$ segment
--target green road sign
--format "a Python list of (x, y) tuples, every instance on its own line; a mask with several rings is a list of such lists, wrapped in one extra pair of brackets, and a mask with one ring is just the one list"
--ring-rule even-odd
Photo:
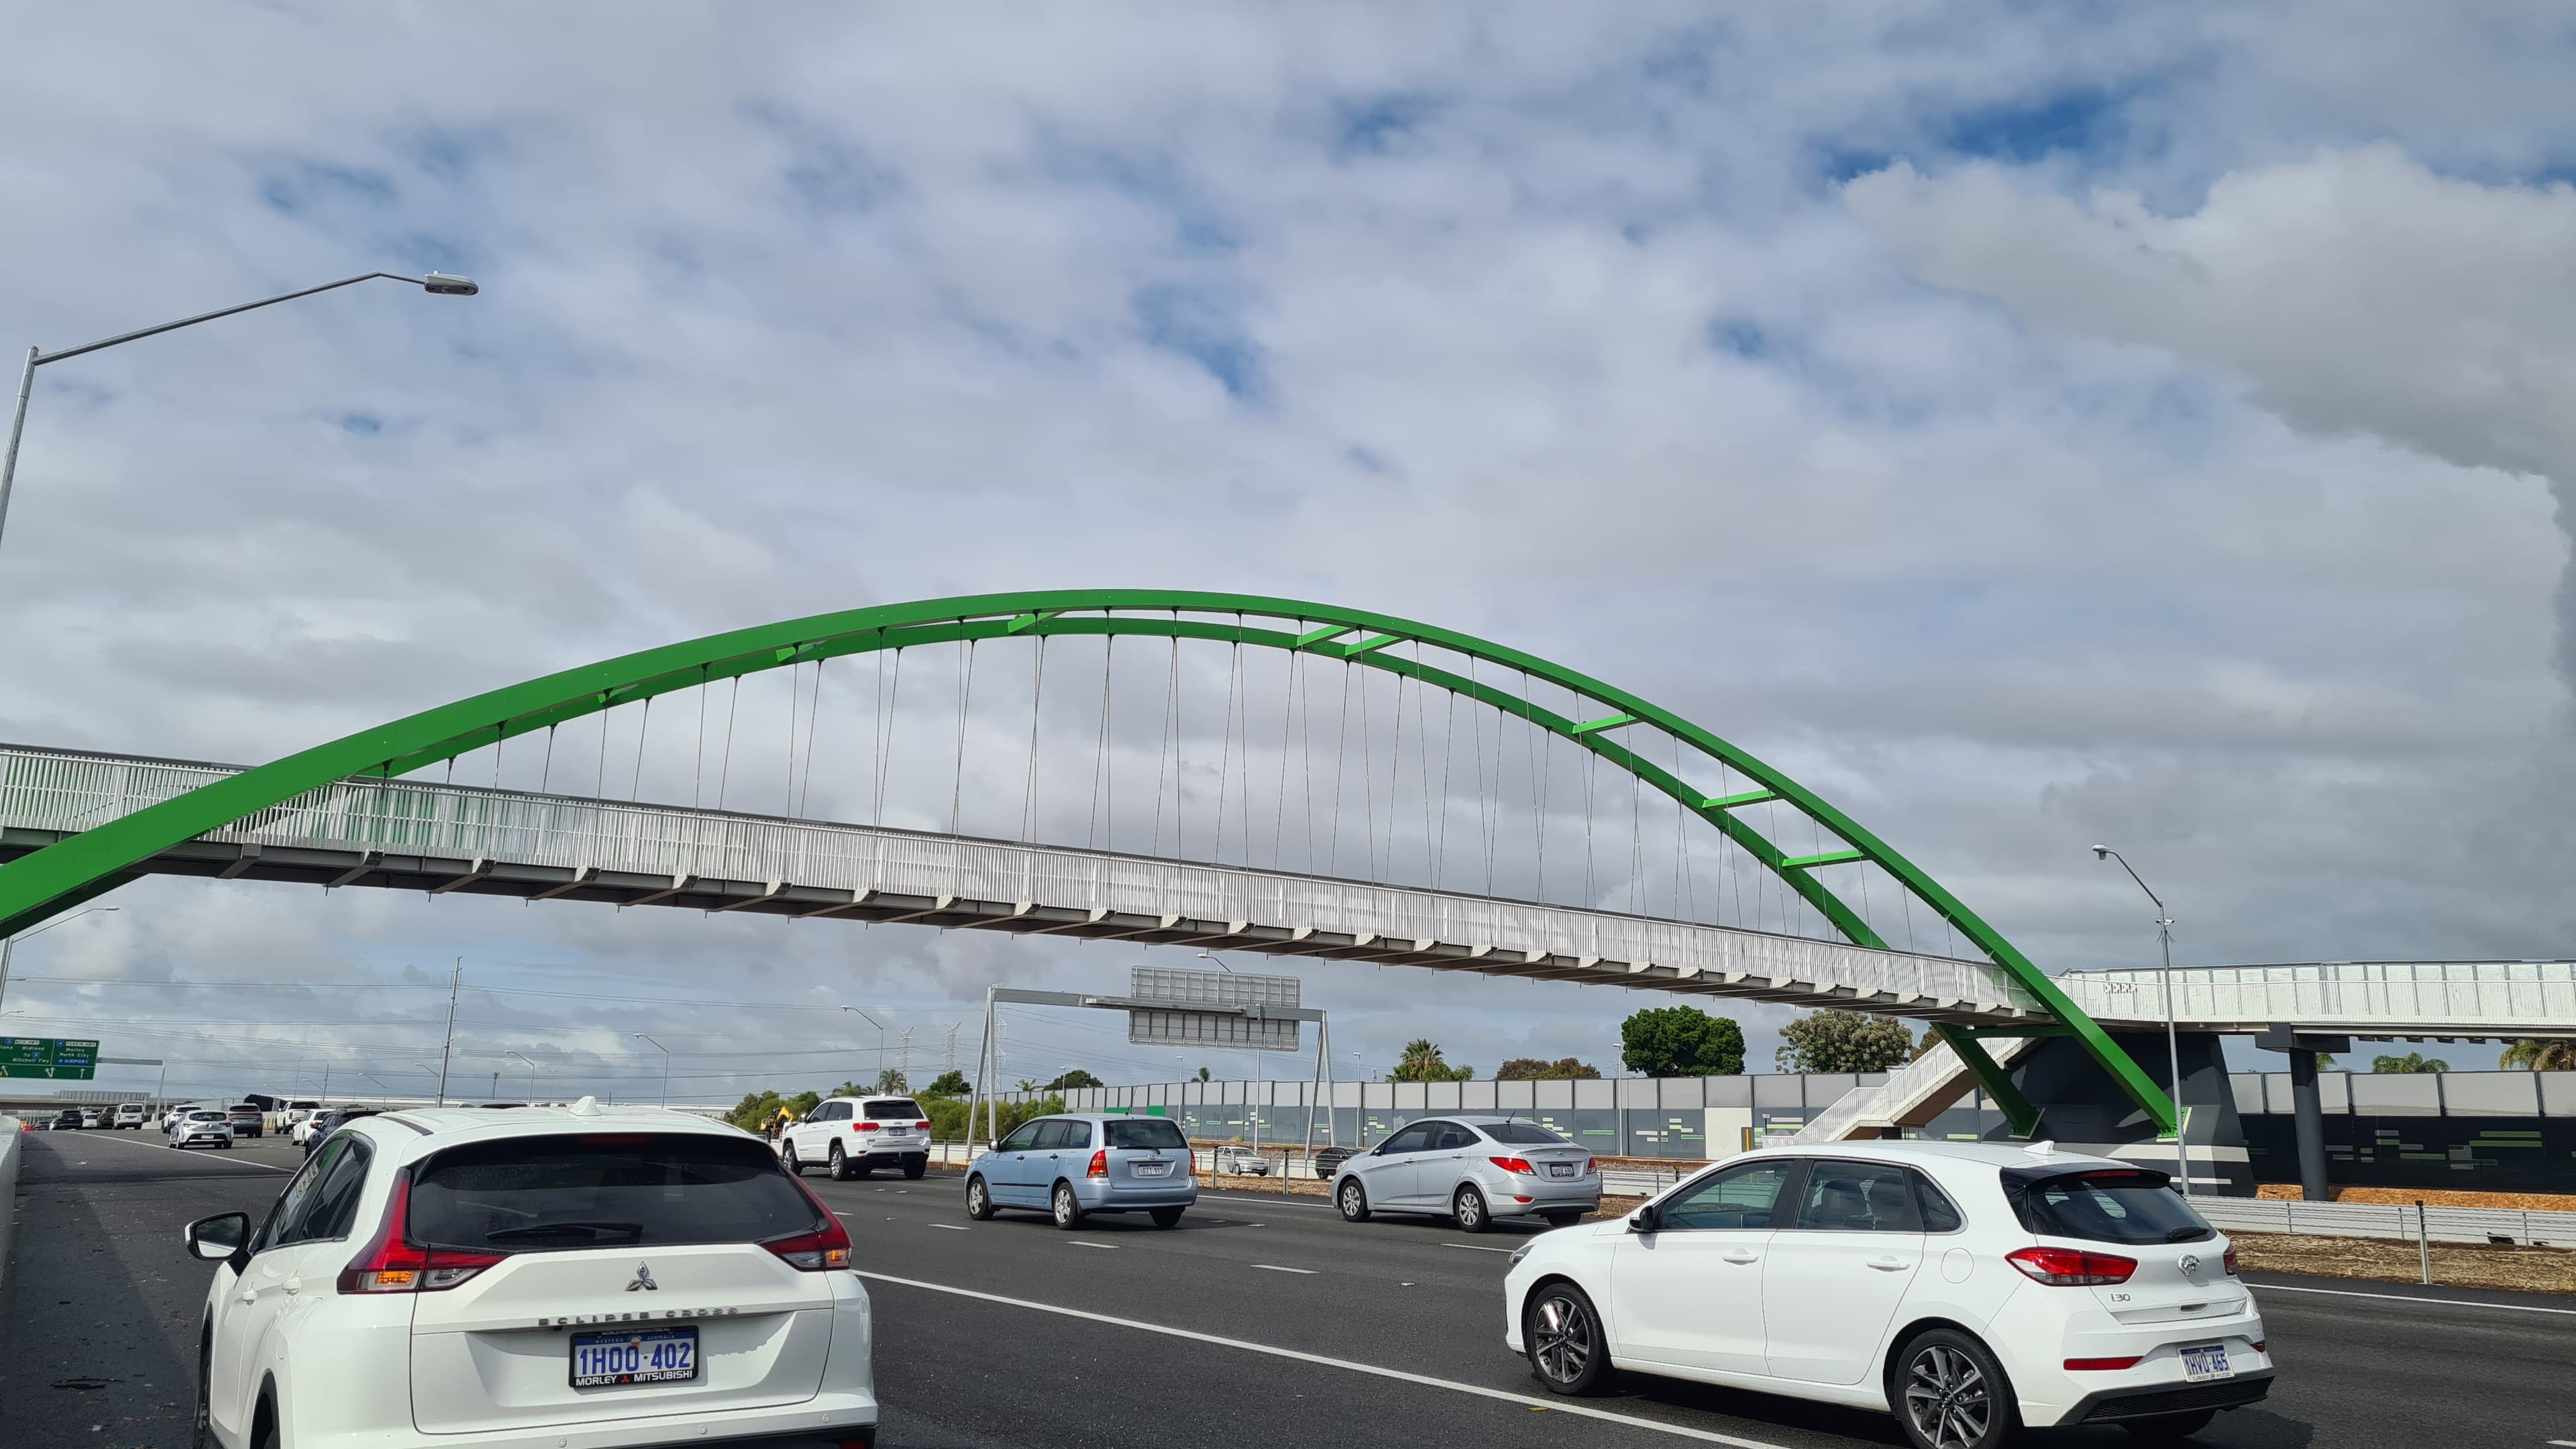
[(0, 1038), (0, 1078), (23, 1078), (61, 1080), (94, 1080), (99, 1043), (96, 1039), (80, 1040), (22, 1037)]

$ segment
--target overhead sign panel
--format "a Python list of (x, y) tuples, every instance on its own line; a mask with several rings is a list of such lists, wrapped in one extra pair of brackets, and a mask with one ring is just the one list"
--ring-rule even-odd
[(1135, 1044), (1208, 1046), (1240, 1050), (1299, 1051), (1301, 1022), (1269, 1013), (1300, 1007), (1301, 982), (1295, 978), (1137, 966), (1131, 971), (1131, 1000), (1142, 1004), (1130, 1008), (1130, 1041)]
[(23, 1037), (0, 1037), (0, 1077), (60, 1080), (94, 1080), (99, 1043), (96, 1039), (83, 1040)]

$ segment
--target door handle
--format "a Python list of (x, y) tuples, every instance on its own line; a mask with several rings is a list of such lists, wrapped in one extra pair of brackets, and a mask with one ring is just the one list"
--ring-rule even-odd
[(1758, 1253), (1748, 1250), (1738, 1249), (1729, 1251), (1721, 1255), (1724, 1261), (1737, 1264), (1750, 1264), (1758, 1261)]
[(1867, 1260), (1867, 1266), (1873, 1269), (1884, 1271), (1901, 1271), (1913, 1265), (1901, 1258), (1883, 1257)]

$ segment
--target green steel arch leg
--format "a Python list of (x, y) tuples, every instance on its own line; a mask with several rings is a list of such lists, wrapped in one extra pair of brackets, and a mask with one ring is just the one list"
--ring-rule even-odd
[[(2011, 943), (1915, 865), (1808, 789), (1732, 743), (1643, 699), (1560, 665), (1472, 636), (1390, 616), (1270, 597), (1164, 590), (1053, 590), (896, 604), (790, 620), (634, 653), (457, 701), (299, 752), (71, 837), (0, 868), (0, 931), (17, 931), (68, 908), (162, 850), (322, 785), (361, 774), (396, 776), (506, 739), (672, 691), (814, 660), (936, 643), (1033, 635), (1132, 634), (1225, 641), (1307, 652), (1416, 679), (1521, 718), (1600, 755), (1719, 829), (1858, 945), (1887, 948), (1863, 917), (1816, 877), (1817, 869), (1863, 860), (1880, 866), (2016, 979), (2168, 1131), (2176, 1120), (2171, 1102), (2133, 1060)], [(1574, 721), (1489, 685), (1402, 657), (1387, 646), (1417, 642), (1511, 668), (1574, 693), (1611, 711), (1598, 719)], [(1616, 741), (1618, 731), (1641, 723), (1663, 730), (1762, 786), (1758, 792), (1714, 799)], [(1840, 838), (1846, 849), (1794, 858), (1731, 813), (1757, 798), (1782, 800)], [(1182, 613), (1233, 615), (1236, 622), (1181, 618)], [(1252, 627), (1248, 617), (1283, 622), (1292, 628)]]

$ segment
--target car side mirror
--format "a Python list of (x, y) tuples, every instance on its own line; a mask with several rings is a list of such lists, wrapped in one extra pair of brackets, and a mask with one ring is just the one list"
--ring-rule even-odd
[(209, 1261), (221, 1261), (235, 1256), (246, 1243), (251, 1231), (247, 1213), (233, 1212), (203, 1218), (189, 1224), (185, 1230), (186, 1246), (194, 1257)]
[(1627, 1227), (1629, 1232), (1642, 1234), (1656, 1232), (1660, 1226), (1660, 1216), (1654, 1204), (1639, 1206), (1629, 1217)]

